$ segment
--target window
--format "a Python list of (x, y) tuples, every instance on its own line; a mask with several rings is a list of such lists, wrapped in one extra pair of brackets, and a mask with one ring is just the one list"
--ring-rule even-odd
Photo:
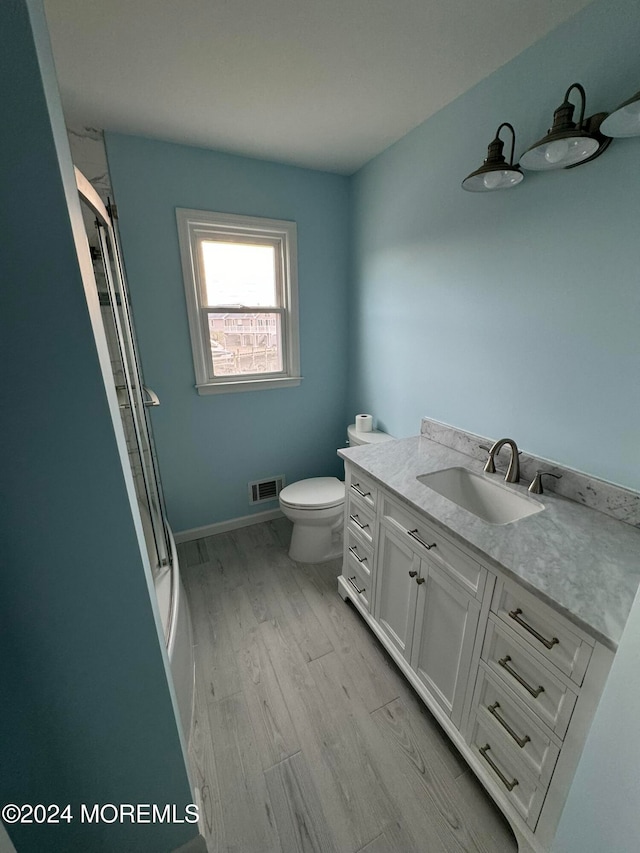
[(200, 394), (220, 393), (298, 385), (300, 381), (297, 286), (296, 224), (292, 222), (184, 209), (177, 209), (178, 230), (197, 389)]

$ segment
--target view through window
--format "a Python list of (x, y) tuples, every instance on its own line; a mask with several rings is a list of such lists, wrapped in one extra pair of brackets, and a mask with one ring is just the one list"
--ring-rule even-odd
[(283, 370), (281, 322), (279, 290), (278, 257), (273, 245), (253, 244), (238, 241), (230, 242), (203, 240), (201, 246), (208, 313), (208, 322), (213, 372), (215, 376), (233, 376), (260, 373), (277, 373)]

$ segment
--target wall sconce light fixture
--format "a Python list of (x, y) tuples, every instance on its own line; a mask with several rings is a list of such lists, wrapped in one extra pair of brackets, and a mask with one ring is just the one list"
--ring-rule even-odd
[[(611, 139), (600, 132), (600, 127), (607, 114), (598, 112), (585, 120), (584, 116), (586, 99), (584, 88), (578, 83), (574, 83), (567, 90), (563, 102), (554, 112), (553, 125), (546, 135), (527, 150), (522, 156), (520, 161), (523, 168), (531, 170), (547, 170), (565, 168), (571, 168), (596, 158), (609, 146)], [(580, 113), (578, 123), (573, 122), (574, 105), (568, 99), (573, 89), (580, 94)]]
[(601, 132), (610, 137), (629, 137), (640, 135), (640, 91), (624, 102), (603, 121), (600, 127)]
[[(482, 165), (463, 180), (462, 185), (463, 189), (474, 192), (483, 192), (510, 188), (515, 186), (523, 180), (524, 176), (518, 165), (513, 163), (515, 140), (515, 132), (511, 124), (503, 123), (498, 128), (494, 139), (488, 147), (488, 154)], [(512, 138), (510, 159), (507, 164), (503, 155), (504, 142), (499, 138), (500, 131), (506, 127), (511, 131)]]

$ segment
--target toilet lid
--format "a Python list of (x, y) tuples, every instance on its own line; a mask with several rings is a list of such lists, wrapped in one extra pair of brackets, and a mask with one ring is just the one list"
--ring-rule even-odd
[(287, 486), (280, 492), (279, 497), (282, 502), (289, 506), (298, 508), (319, 509), (337, 506), (344, 501), (345, 491), (344, 483), (333, 477), (319, 477), (302, 480)]

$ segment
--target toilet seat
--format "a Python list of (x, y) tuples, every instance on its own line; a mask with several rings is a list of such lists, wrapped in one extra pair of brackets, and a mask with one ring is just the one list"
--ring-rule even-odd
[(279, 495), (280, 502), (286, 506), (297, 509), (316, 510), (337, 507), (344, 503), (345, 495), (345, 484), (335, 477), (318, 477), (298, 481), (284, 488)]

